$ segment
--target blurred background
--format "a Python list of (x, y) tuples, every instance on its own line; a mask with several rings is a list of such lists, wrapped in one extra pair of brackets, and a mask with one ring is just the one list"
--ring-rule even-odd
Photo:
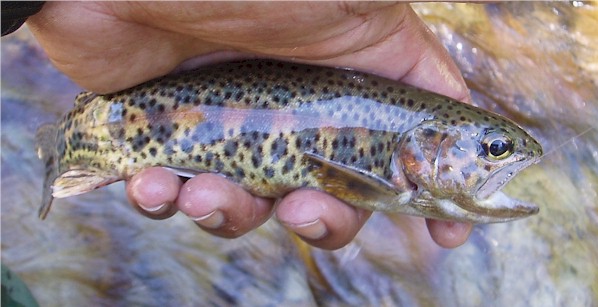
[(272, 221), (243, 238), (228, 240), (207, 235), (180, 213), (165, 221), (147, 220), (127, 205), (122, 182), (78, 197), (57, 200), (49, 217), (43, 222), (36, 217), (41, 197), (43, 167), (37, 158), (33, 140), (36, 129), (41, 123), (52, 122), (71, 107), (79, 88), (54, 69), (26, 28), (1, 40), (1, 262), (12, 271), (12, 280), (19, 276), (41, 306), (199, 305), (298, 306), (320, 305), (491, 306), (597, 306), (598, 297), (598, 3), (572, 2), (483, 4), (414, 4), (414, 8), (442, 41), (459, 66), (471, 90), (476, 105), (503, 114), (521, 124), (544, 145), (545, 158), (516, 177), (505, 189), (512, 196), (538, 204), (542, 210), (537, 216), (509, 223), (476, 226), (467, 244), (451, 251), (440, 248), (431, 241), (422, 219), (376, 213), (352, 243), (334, 252), (309, 248)]

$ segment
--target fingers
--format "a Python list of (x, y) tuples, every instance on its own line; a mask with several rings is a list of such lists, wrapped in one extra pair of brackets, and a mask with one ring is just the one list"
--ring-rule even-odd
[(178, 209), (193, 219), (196, 224), (209, 233), (228, 238), (234, 238), (242, 235), (264, 223), (270, 217), (273, 206), (273, 200), (253, 196), (249, 193), (221, 176), (213, 174), (201, 174), (192, 178), (183, 184), (176, 202)]
[(465, 243), (469, 236), (472, 230), (473, 226), (467, 223), (462, 223), (442, 221), (429, 219), (426, 219), (426, 223), (431, 236), (434, 241), (440, 246), (446, 248), (454, 248), (459, 246)]
[[(403, 82), (438, 93), (442, 94), (460, 101), (471, 102), (470, 94), (460, 71), (448, 52), (437, 38), (417, 15), (413, 10), (410, 10), (406, 22), (411, 25), (414, 30), (415, 36), (419, 38), (420, 52), (413, 63), (411, 68), (401, 79)], [(417, 43), (416, 37), (411, 40)]]
[(166, 169), (159, 167), (152, 167), (142, 171), (131, 178), (126, 187), (127, 195), (130, 203), (142, 214), (153, 219), (164, 219), (170, 217), (177, 211), (174, 204), (182, 184), (180, 179), (172, 172)]
[[(170, 217), (178, 210), (186, 214), (202, 229), (217, 236), (228, 238), (238, 237), (254, 229), (264, 223), (271, 215), (273, 200), (254, 196), (221, 176), (213, 174), (201, 174), (190, 179), (184, 183), (171, 171), (158, 167), (151, 167), (134, 176), (127, 185), (127, 193), (130, 201), (139, 212), (153, 219), (164, 219)], [(277, 217), (283, 224), (296, 233), (311, 245), (326, 249), (337, 249), (349, 243), (361, 228), (371, 213), (348, 205), (328, 194), (310, 190), (300, 190), (291, 193), (281, 201), (277, 209)]]
[(179, 210), (189, 216), (199, 226), (208, 232), (222, 237), (233, 238), (240, 236), (261, 225), (270, 217), (273, 204), (272, 200), (253, 196), (233, 183), (220, 176), (212, 174), (202, 174), (194, 177), (183, 184), (177, 175), (166, 169), (159, 167), (153, 167), (144, 170), (133, 177), (127, 185), (127, 193), (129, 200), (140, 213), (152, 219), (164, 219), (170, 217)]
[(337, 249), (349, 243), (361, 228), (371, 213), (348, 205), (330, 195), (321, 192), (310, 190), (298, 190), (289, 194), (280, 202), (276, 211), (277, 218), (288, 228), (296, 233), (305, 241), (314, 246), (325, 249)]

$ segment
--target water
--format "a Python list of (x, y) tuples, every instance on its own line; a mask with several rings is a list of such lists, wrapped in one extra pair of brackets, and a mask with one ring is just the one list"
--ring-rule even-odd
[(306, 247), (274, 221), (248, 235), (234, 240), (215, 238), (202, 232), (185, 217), (178, 215), (166, 221), (155, 221), (142, 217), (126, 203), (121, 183), (81, 196), (57, 201), (46, 222), (38, 220), (36, 213), (40, 201), (43, 170), (34, 150), (33, 136), (38, 124), (53, 121), (71, 106), (79, 89), (54, 69), (26, 30), (2, 40), (2, 154), (1, 261), (24, 280), (42, 306), (83, 305), (275, 305), (306, 306), (315, 304), (485, 306), (588, 306), (598, 304), (598, 54), (598, 6), (575, 1), (568, 3), (446, 4), (418, 4), (414, 6), (451, 53), (466, 78), (476, 104), (517, 120), (540, 140), (548, 154), (540, 163), (524, 171), (506, 187), (509, 195), (541, 205), (540, 215), (511, 223), (477, 226), (467, 244), (455, 250), (442, 250), (432, 242), (421, 219), (375, 214), (352, 244), (333, 253)]

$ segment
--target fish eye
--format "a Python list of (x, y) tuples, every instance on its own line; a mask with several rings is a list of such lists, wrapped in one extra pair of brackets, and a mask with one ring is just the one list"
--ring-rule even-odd
[(492, 159), (497, 160), (501, 160), (506, 158), (510, 156), (513, 152), (513, 143), (508, 137), (500, 135), (492, 134), (486, 137), (483, 142), (482, 146), (486, 155)]

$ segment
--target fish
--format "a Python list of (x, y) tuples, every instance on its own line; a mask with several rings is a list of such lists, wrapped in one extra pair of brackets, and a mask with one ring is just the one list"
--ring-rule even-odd
[(505, 117), (442, 95), (378, 76), (354, 70), (259, 59), (217, 64), (155, 79), (131, 88), (110, 94), (82, 93), (75, 98), (75, 106), (56, 123), (41, 126), (36, 134), (38, 155), (45, 165), (45, 177), (39, 217), (44, 220), (54, 199), (78, 195), (133, 176), (148, 167), (159, 166), (169, 168), (182, 178), (204, 173), (217, 173), (235, 182), (255, 196), (279, 198), (296, 189), (307, 188), (323, 191), (353, 206), (368, 210), (411, 215), (447, 221), (478, 223), (506, 222), (539, 213), (535, 204), (512, 198), (501, 192), (502, 187), (526, 167), (538, 162), (542, 154), (542, 146), (520, 126)]

